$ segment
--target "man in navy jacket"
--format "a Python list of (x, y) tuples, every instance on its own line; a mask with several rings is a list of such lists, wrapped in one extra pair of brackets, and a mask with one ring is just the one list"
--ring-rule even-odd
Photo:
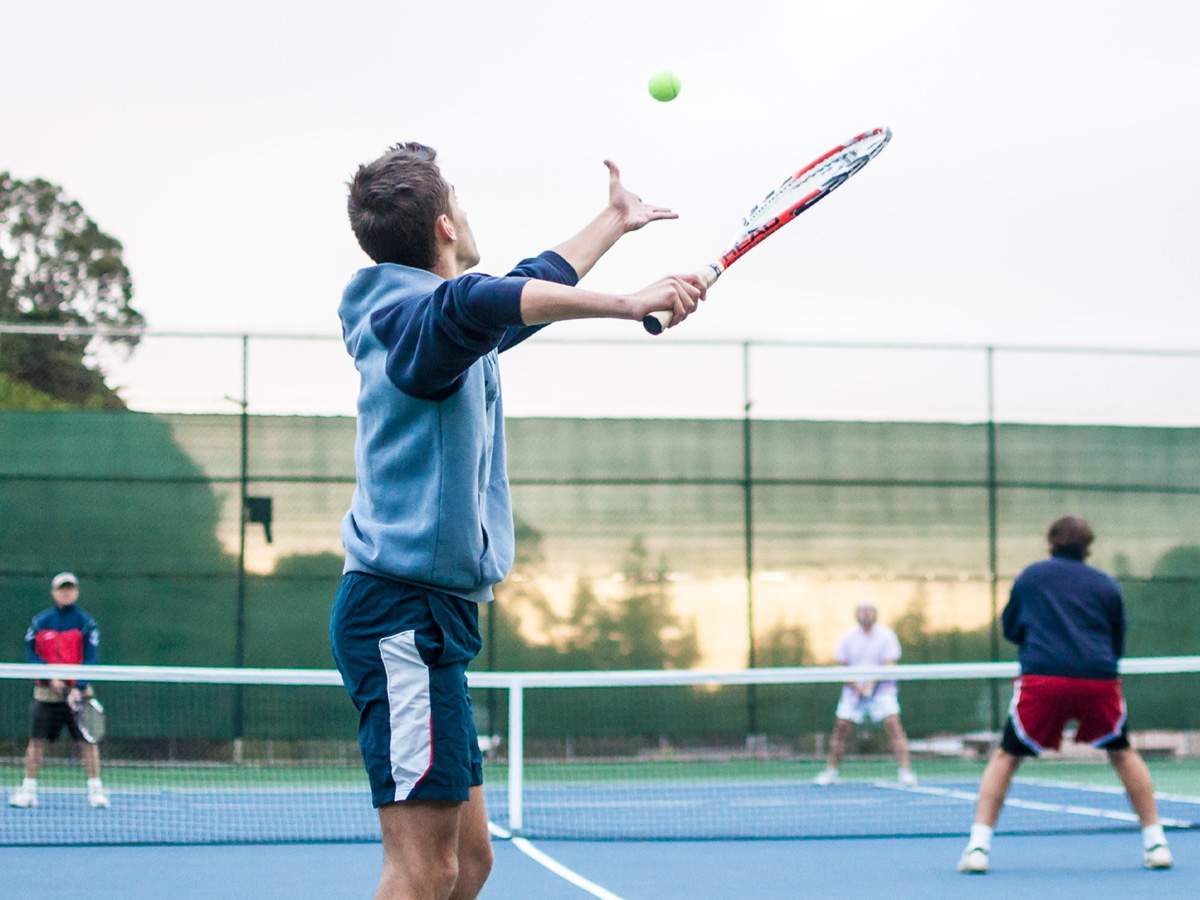
[[(72, 714), (72, 708), (90, 694), (90, 685), (85, 681), (73, 681), (54, 678), (36, 681), (34, 689), (34, 699), (31, 709), (31, 736), (25, 757), (25, 777), (21, 785), (9, 798), (9, 805), (19, 808), (37, 807), (37, 778), (42, 764), (46, 744), (56, 741), (64, 727), (77, 742), (87, 777), (88, 802), (92, 808), (106, 808), (110, 803), (101, 783), (99, 747), (86, 741)], [(71, 572), (61, 572), (52, 579), (51, 592), (55, 605), (35, 616), (25, 635), (28, 662), (47, 664), (88, 665), (97, 664), (100, 634), (94, 618), (77, 606), (79, 591), (77, 578)]]
[(1127, 792), (1142, 825), (1144, 866), (1155, 869), (1170, 868), (1173, 859), (1158, 818), (1150, 772), (1128, 740), (1126, 711), (1117, 666), (1124, 651), (1125, 619), (1121, 589), (1113, 577), (1084, 563), (1095, 536), (1083, 518), (1066, 516), (1052, 523), (1047, 534), (1051, 558), (1028, 566), (1014, 582), (1002, 619), (1004, 637), (1018, 646), (1020, 670), (1001, 744), (982, 777), (975, 819), (969, 842), (958, 864), (959, 871), (980, 874), (987, 871), (993, 830), (1012, 779), (1023, 758), (1061, 747), (1063, 727), (1072, 719), (1078, 723), (1075, 739), (1106, 751)]
[(339, 309), (345, 343), (359, 373), (355, 492), (341, 529), (347, 560), (329, 624), (333, 657), (358, 712), (360, 745), (383, 835), (384, 863), (378, 898), (450, 897), (465, 900), (476, 896), (490, 872), (492, 857), (482, 787), (482, 763), (466, 685), (466, 667), (479, 651), (478, 604), (492, 600), (492, 587), (506, 576), (514, 560), (514, 532), (506, 464), (498, 356), (552, 321), (605, 317), (639, 321), (651, 312), (671, 310), (676, 325), (696, 309), (705, 287), (695, 275), (670, 276), (632, 294), (604, 294), (577, 288), (576, 284), (623, 234), (675, 214), (643, 202), (622, 185), (617, 167), (609, 162), (609, 202), (580, 233), (499, 277), (468, 272), (480, 259), (465, 211), (438, 167), (433, 149), (410, 142), (359, 168), (350, 186), (349, 216), (356, 239), (375, 264), (358, 271), (346, 288)]

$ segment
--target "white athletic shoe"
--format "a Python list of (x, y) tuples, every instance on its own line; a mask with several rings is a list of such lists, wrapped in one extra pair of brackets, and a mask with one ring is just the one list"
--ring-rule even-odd
[(1173, 857), (1170, 848), (1163, 842), (1144, 849), (1143, 858), (1143, 866), (1148, 869), (1170, 869), (1173, 864)]
[(917, 784), (917, 780), (911, 769), (900, 769), (898, 772), (898, 780), (901, 786), (906, 787), (915, 787)]
[(10, 806), (18, 808), (32, 808), (38, 806), (38, 800), (36, 792), (20, 787), (13, 792), (9, 797), (8, 802)]
[(88, 802), (90, 807), (94, 809), (108, 808), (110, 804), (109, 798), (106, 792), (102, 789), (98, 790), (90, 790), (88, 794)]
[(826, 768), (815, 778), (813, 783), (818, 786), (828, 786), (837, 783), (839, 779), (838, 769)]
[(981, 847), (972, 847), (968, 846), (959, 859), (957, 866), (959, 872), (970, 874), (984, 874), (988, 871), (989, 859), (989, 852)]

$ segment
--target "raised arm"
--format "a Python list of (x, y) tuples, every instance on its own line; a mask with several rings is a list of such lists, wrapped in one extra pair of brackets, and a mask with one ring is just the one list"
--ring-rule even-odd
[(637, 230), (652, 221), (678, 218), (677, 214), (666, 208), (646, 203), (622, 184), (619, 169), (613, 161), (605, 160), (604, 164), (609, 169), (609, 202), (605, 209), (577, 234), (553, 249), (572, 266), (581, 280), (601, 257), (626, 233)]

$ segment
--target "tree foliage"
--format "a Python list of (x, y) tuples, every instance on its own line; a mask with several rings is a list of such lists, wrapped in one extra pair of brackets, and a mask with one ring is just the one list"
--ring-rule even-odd
[[(67, 196), (61, 187), (42, 179), (22, 181), (0, 171), (0, 321), (37, 325), (122, 328), (139, 328), (145, 320), (132, 305), (133, 279), (123, 260), (121, 242), (101, 230), (78, 202)], [(130, 352), (138, 339), (129, 335), (105, 337), (76, 336), (4, 335), (0, 345), (0, 372), (55, 399), (74, 405), (96, 408), (124, 408), (119, 396), (106, 385), (97, 360), (109, 352)]]

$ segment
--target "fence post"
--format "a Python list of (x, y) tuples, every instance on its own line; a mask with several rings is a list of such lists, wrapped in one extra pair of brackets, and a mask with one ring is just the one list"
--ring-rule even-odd
[(523, 772), (524, 758), (523, 735), (523, 684), (518, 679), (510, 685), (509, 692), (508, 747), (508, 788), (509, 830), (515, 834), (520, 832), (523, 827)]
[[(989, 345), (985, 348), (986, 366), (987, 415), (987, 449), (988, 531), (990, 610), (990, 655), (992, 661), (999, 661), (998, 564), (998, 498), (994, 374), (994, 347)], [(989, 682), (991, 727), (993, 731), (999, 731), (1001, 719), (999, 681), (993, 680)]]
[[(245, 566), (247, 519), (248, 470), (248, 357), (249, 335), (244, 333), (241, 337), (242, 363), (242, 384), (240, 426), (239, 507), (239, 544), (236, 589), (235, 665), (239, 667), (245, 666), (245, 619), (246, 589)], [(244, 734), (244, 689), (240, 684), (235, 691), (234, 723), (235, 729), (235, 755), (240, 756), (241, 744)]]
[[(748, 667), (753, 669), (757, 665), (754, 612), (753, 569), (753, 531), (754, 527), (753, 508), (753, 480), (750, 363), (751, 343), (745, 340), (742, 345), (742, 356), (743, 414), (742, 421), (743, 455), (744, 543), (748, 641)], [(756, 689), (754, 685), (747, 685), (747, 725), (748, 735), (758, 734)]]

